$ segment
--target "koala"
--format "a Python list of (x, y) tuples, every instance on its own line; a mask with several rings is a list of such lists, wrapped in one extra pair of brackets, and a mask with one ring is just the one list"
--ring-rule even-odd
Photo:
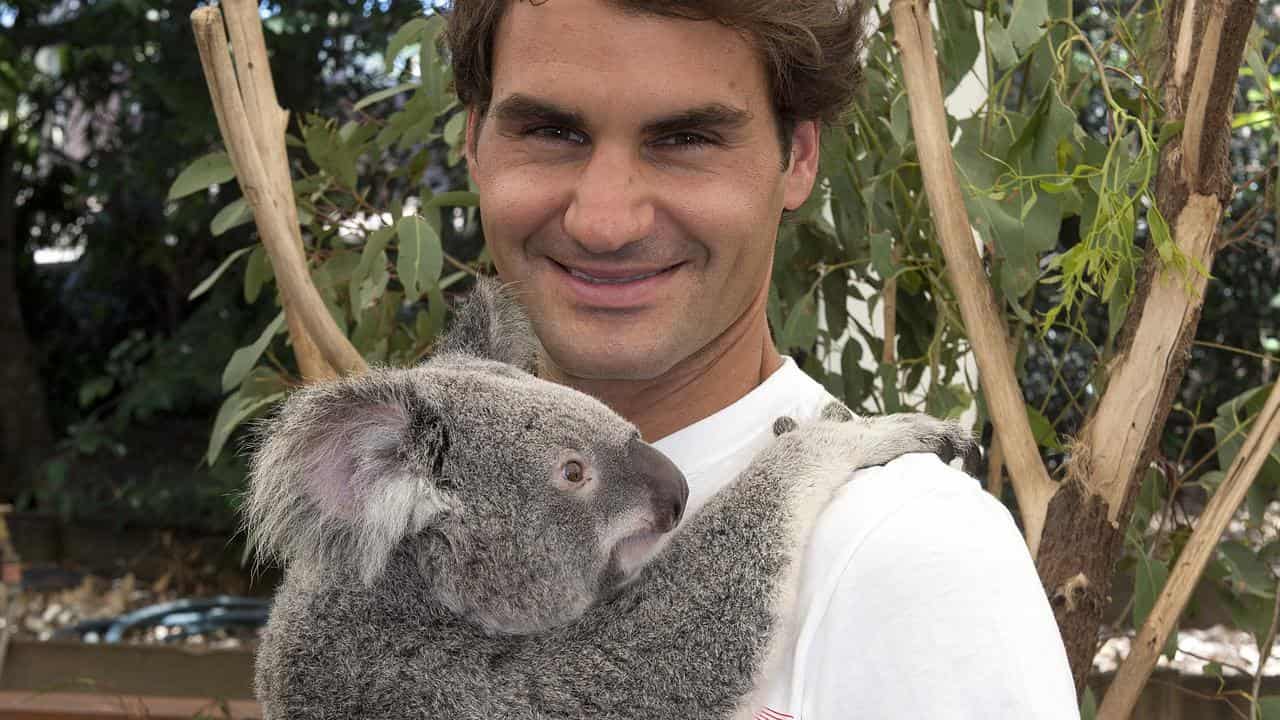
[(256, 691), (266, 718), (454, 718), (458, 720), (682, 717), (699, 719), (750, 718), (755, 683), (780, 657), (802, 550), (815, 518), (853, 470), (921, 451), (972, 457), (977, 446), (959, 425), (914, 414), (861, 419), (835, 404), (809, 425), (779, 418), (774, 439), (741, 475), (690, 518), (682, 518), (688, 490), (681, 472), (625, 420), (588, 395), (533, 377), (536, 347), (523, 314), (495, 283), (483, 280), (433, 357), (413, 369), (386, 369), (297, 391), (260, 433), (244, 506), (246, 531), (260, 558), (274, 558), (286, 568), (256, 660)]

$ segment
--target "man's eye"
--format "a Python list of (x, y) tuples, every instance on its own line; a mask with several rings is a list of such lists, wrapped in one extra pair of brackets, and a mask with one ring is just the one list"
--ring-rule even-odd
[(555, 142), (566, 142), (576, 144), (582, 144), (586, 142), (586, 138), (582, 133), (560, 126), (536, 126), (526, 130), (524, 135), (537, 139)]
[(661, 147), (678, 148), (698, 148), (716, 144), (713, 139), (702, 134), (689, 132), (681, 132), (667, 135), (657, 139), (654, 144)]

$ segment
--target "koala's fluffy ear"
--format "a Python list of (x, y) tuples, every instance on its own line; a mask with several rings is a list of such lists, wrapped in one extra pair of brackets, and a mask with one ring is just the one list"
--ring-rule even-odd
[(276, 418), (260, 431), (261, 441), (252, 458), (249, 490), (244, 507), (245, 523), (250, 543), (263, 556), (308, 565), (338, 563), (357, 569), (366, 583), (372, 582), (385, 566), (393, 550), (407, 536), (421, 531), (451, 503), (446, 492), (438, 488), (439, 473), (450, 441), (438, 407), (418, 394), (400, 372), (376, 370), (364, 376), (306, 388), (292, 395)]
[(450, 354), (461, 354), (510, 364), (529, 372), (534, 370), (537, 352), (536, 340), (524, 311), (510, 295), (510, 286), (503, 286), (494, 278), (479, 277), (467, 301), (457, 310), (451, 328), (437, 346), (437, 355)]

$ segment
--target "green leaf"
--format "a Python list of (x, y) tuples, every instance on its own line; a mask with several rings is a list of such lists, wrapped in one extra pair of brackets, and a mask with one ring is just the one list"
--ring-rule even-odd
[(1255, 641), (1264, 638), (1270, 627), (1274, 606), (1272, 599), (1249, 595), (1237, 595), (1219, 586), (1218, 597), (1228, 610), (1233, 624), (1237, 627), (1248, 632), (1254, 636)]
[(79, 387), (78, 397), (80, 407), (86, 408), (102, 397), (106, 397), (115, 388), (115, 379), (110, 376), (100, 376), (87, 381)]
[(892, 278), (896, 270), (893, 258), (893, 238), (890, 233), (882, 231), (870, 236), (872, 266), (881, 280), (888, 280)]
[(1147, 220), (1153, 242), (1163, 262), (1167, 263), (1171, 262), (1174, 245), (1170, 230), (1166, 220), (1156, 206), (1152, 204), (1147, 213)]
[(839, 269), (827, 273), (823, 278), (821, 284), (822, 297), (825, 310), (826, 329), (830, 337), (838, 338), (843, 336), (848, 326), (848, 302), (849, 298), (848, 287), (848, 275), (845, 269)]
[(952, 0), (948, 2), (939, 2), (934, 5), (937, 13), (939, 30), (937, 36), (944, 95), (949, 95), (959, 82), (973, 67), (980, 54), (980, 44), (974, 12), (967, 3)]
[(255, 248), (260, 246), (255, 245), (241, 248), (233, 252), (207, 277), (189, 294), (188, 300), (193, 300), (206, 292), (237, 259), (250, 252)]
[(354, 313), (358, 316), (360, 311), (384, 291), (388, 275), (386, 269), (387, 257), (385, 250), (391, 238), (395, 233), (395, 226), (385, 226), (370, 233), (362, 250), (359, 263), (350, 278), (350, 303)]
[(396, 226), (399, 253), (397, 260), (397, 271), (406, 294), (406, 299), (412, 301), (417, 299), (429, 288), (437, 285), (443, 264), (443, 253), (439, 237), (429, 223), (419, 215), (412, 215), (401, 219)]
[(266, 281), (274, 276), (269, 257), (263, 245), (259, 244), (254, 249), (247, 262), (244, 281), (244, 298), (247, 304), (252, 304), (256, 302)]
[(1027, 405), (1028, 420), (1032, 431), (1038, 445), (1061, 452), (1063, 448), (1050, 421), (1037, 409), (1031, 405)]
[(245, 224), (253, 220), (252, 210), (244, 198), (242, 197), (226, 205), (215, 215), (210, 224), (211, 234), (216, 237), (235, 227)]
[(464, 136), (467, 113), (464, 111), (459, 111), (454, 114), (446, 123), (443, 129), (443, 138), (449, 146), (456, 148), (461, 146)]
[(948, 385), (935, 382), (929, 389), (926, 399), (926, 412), (935, 417), (958, 419), (972, 404), (973, 400), (967, 389), (962, 385), (954, 384)]
[(212, 466), (216, 461), (232, 431), (242, 423), (258, 414), (261, 410), (283, 398), (283, 391), (264, 396), (245, 396), (240, 391), (226, 397), (216, 417), (205, 458), (207, 463)]
[(1217, 551), (1220, 555), (1224, 565), (1229, 571), (1228, 580), (1230, 588), (1235, 594), (1248, 594), (1261, 598), (1272, 598), (1276, 588), (1276, 578), (1269, 568), (1252, 549), (1236, 541), (1226, 541), (1218, 545)]
[(407, 82), (385, 89), (372, 93), (355, 103), (353, 107), (354, 110), (359, 110), (386, 99), (416, 88), (418, 84), (414, 82)]
[(392, 36), (384, 56), (384, 63), (387, 68), (391, 68), (395, 60), (402, 50), (412, 43), (419, 42), (423, 31), (428, 27), (427, 18), (418, 17), (410, 20), (400, 27)]
[(1169, 141), (1180, 135), (1185, 125), (1185, 121), (1179, 120), (1172, 122), (1168, 122), (1161, 125), (1158, 137), (1157, 146), (1162, 147)]
[(875, 377), (874, 373), (861, 366), (860, 361), (862, 353), (862, 347), (856, 339), (850, 338), (845, 344), (841, 357), (841, 374), (843, 387), (844, 401), (851, 408), (860, 408), (874, 389)]
[(1237, 114), (1233, 117), (1231, 126), (1233, 130), (1248, 126), (1261, 125), (1268, 125), (1272, 123), (1275, 117), (1274, 113), (1269, 110), (1260, 110)]
[(1018, 54), (1013, 45), (1012, 40), (1008, 32), (1000, 23), (988, 20), (985, 25), (987, 39), (994, 61), (999, 69), (1008, 69), (1018, 62)]
[[(1246, 391), (1219, 406), (1212, 423), (1218, 448), (1218, 464), (1222, 470), (1229, 468), (1242, 447), (1245, 438), (1271, 389), (1272, 385), (1263, 385)], [(1272, 487), (1280, 485), (1280, 444), (1271, 449), (1254, 483)]]
[(340, 133), (322, 118), (313, 117), (300, 125), (307, 152), (312, 161), (323, 171), (347, 189), (354, 189), (357, 181), (356, 164), (359, 148), (348, 146), (341, 137)]
[(1081, 699), (1080, 714), (1080, 720), (1095, 720), (1097, 712), (1097, 702), (1091, 687), (1086, 687)]
[(166, 201), (172, 201), (233, 179), (235, 175), (229, 156), (224, 152), (215, 152), (198, 158), (180, 173), (171, 186)]
[(420, 339), (429, 338), (433, 340), (440, 335), (444, 328), (447, 306), (443, 293), (437, 284), (433, 284), (427, 291), (428, 298), (427, 331), (425, 335), (419, 335)]
[[(905, 409), (902, 404), (898, 384), (898, 377), (897, 366), (893, 364), (880, 362), (878, 366), (878, 376), (881, 382), (882, 392), (882, 398), (884, 405), (884, 412), (888, 414), (900, 412)], [(884, 342), (894, 342), (895, 338), (886, 338)]]
[(1044, 35), (1045, 31), (1044, 25), (1050, 18), (1047, 0), (1014, 0), (1007, 30), (1011, 41), (1019, 53), (1024, 53), (1038, 40)]
[(818, 317), (812, 292), (808, 292), (796, 302), (788, 315), (779, 338), (779, 345), (782, 352), (787, 353), (793, 350), (810, 350), (816, 338), (818, 325)]
[(1133, 600), (1133, 626), (1141, 629), (1155, 602), (1168, 579), (1168, 568), (1161, 560), (1152, 557), (1145, 551), (1138, 555), (1138, 564), (1135, 580), (1135, 586)]
[(901, 146), (906, 146), (910, 138), (911, 129), (908, 98), (906, 92), (901, 92), (894, 100), (890, 109), (890, 125), (891, 135), (895, 143)]
[(282, 310), (276, 317), (263, 331), (257, 340), (251, 344), (236, 350), (224, 369), (222, 380), (223, 391), (227, 392), (238, 386), (253, 368), (276, 334), (282, 329), (286, 317)]
[(1067, 192), (1073, 188), (1075, 184), (1073, 179), (1069, 177), (1060, 181), (1051, 181), (1046, 179), (1038, 181), (1038, 185), (1040, 189), (1050, 194), (1059, 194)]

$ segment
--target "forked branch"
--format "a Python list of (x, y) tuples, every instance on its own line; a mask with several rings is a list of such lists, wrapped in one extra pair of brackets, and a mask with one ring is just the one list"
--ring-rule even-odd
[(270, 257), (301, 370), (305, 380), (316, 380), (368, 369), (365, 361), (337, 326), (310, 278), (302, 245), (284, 147), (284, 131), (288, 113), (279, 108), (271, 78), (256, 4), (250, 0), (230, 0), (226, 7), (227, 19), (235, 45), (237, 70), (233, 68), (221, 13), (216, 5), (199, 8), (192, 13), (191, 20), (217, 121), (243, 194), (252, 209), (260, 237)]

